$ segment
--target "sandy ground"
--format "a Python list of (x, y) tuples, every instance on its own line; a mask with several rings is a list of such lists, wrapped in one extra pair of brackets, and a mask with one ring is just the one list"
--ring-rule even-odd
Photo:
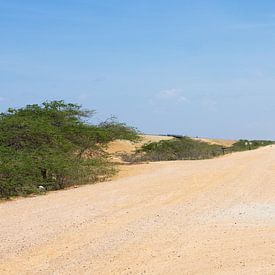
[(275, 146), (234, 154), (212, 160), (165, 162), (125, 166), (119, 177), (114, 181), (51, 193), (45, 196), (22, 199), (0, 204), (0, 274), (222, 274), (275, 274)]

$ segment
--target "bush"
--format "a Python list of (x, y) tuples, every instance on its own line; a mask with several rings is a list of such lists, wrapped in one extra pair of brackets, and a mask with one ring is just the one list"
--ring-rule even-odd
[(131, 156), (128, 160), (135, 161), (152, 161), (175, 160), (193, 160), (213, 158), (222, 154), (221, 146), (216, 145), (212, 145), (204, 142), (194, 140), (188, 137), (182, 137), (169, 140), (162, 140), (158, 142), (153, 142), (145, 144), (139, 149), (136, 151), (135, 155)]
[(230, 147), (224, 148), (220, 145), (215, 145), (200, 141), (192, 139), (188, 137), (182, 137), (169, 140), (162, 140), (158, 142), (153, 142), (145, 144), (132, 155), (123, 155), (123, 159), (129, 162), (152, 161), (158, 161), (181, 160), (197, 160), (213, 158), (221, 155), (225, 153), (256, 149), (260, 147), (269, 145), (275, 143), (271, 141), (257, 141), (241, 140), (237, 142)]
[(80, 184), (88, 181), (93, 182), (103, 179), (113, 174), (115, 171), (114, 167), (107, 161), (107, 156), (103, 149), (107, 143), (118, 138), (123, 139), (136, 140), (138, 137), (136, 130), (114, 120), (107, 121), (99, 125), (92, 125), (84, 121), (93, 115), (93, 111), (88, 110), (84, 110), (77, 104), (67, 104), (63, 101), (53, 101), (51, 102), (46, 102), (41, 105), (34, 104), (18, 109), (10, 109), (5, 113), (0, 114), (0, 197), (8, 197), (18, 195), (25, 195), (38, 192), (38, 186), (42, 185), (48, 190), (55, 190), (64, 188), (74, 184)]
[(231, 151), (234, 152), (239, 151), (252, 150), (256, 149), (260, 147), (266, 146), (274, 144), (274, 142), (273, 141), (265, 140), (239, 140), (239, 141), (233, 144), (231, 148)]

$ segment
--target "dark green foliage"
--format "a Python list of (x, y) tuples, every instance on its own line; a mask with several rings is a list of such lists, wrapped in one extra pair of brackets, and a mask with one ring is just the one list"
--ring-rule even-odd
[(221, 146), (215, 145), (211, 145), (207, 143), (198, 141), (192, 139), (187, 137), (168, 140), (163, 140), (158, 142), (154, 142), (143, 145), (136, 153), (132, 159), (145, 161), (146, 160), (154, 161), (171, 160), (193, 160), (213, 158), (222, 154)]
[(72, 104), (67, 104), (62, 101), (54, 101), (52, 102), (46, 102), (41, 105), (29, 105), (20, 109), (10, 109), (5, 113), (0, 114), (0, 197), (7, 197), (17, 195), (23, 195), (38, 192), (38, 186), (42, 185), (48, 190), (52, 190), (61, 189), (74, 184), (78, 184), (89, 181), (94, 182), (101, 179), (104, 179), (114, 173), (115, 169), (107, 160), (107, 156), (102, 149), (107, 143), (117, 138), (135, 140), (138, 136), (136, 130), (113, 120), (97, 125), (90, 125), (83, 120), (90, 118), (93, 112), (88, 110), (83, 110), (80, 105)]
[(99, 124), (99, 128), (106, 133), (108, 133), (107, 142), (118, 139), (126, 139), (132, 141), (137, 141), (141, 138), (138, 136), (137, 135), (137, 131), (135, 128), (127, 126), (126, 124), (117, 122), (115, 119), (116, 118), (111, 118), (111, 119)]
[(223, 149), (226, 154), (227, 153), (256, 149), (260, 147), (269, 145), (275, 143), (271, 141), (257, 141), (241, 140), (235, 143), (232, 147), (224, 148), (220, 145), (212, 145), (208, 143), (199, 141), (186, 137), (164, 140), (158, 142), (154, 142), (143, 145), (134, 155), (123, 155), (125, 161), (133, 162), (144, 161), (153, 161), (176, 160), (194, 160), (207, 159), (223, 155)]
[(266, 146), (274, 144), (274, 142), (273, 141), (263, 140), (239, 140), (238, 142), (234, 143), (232, 147), (230, 148), (232, 152), (241, 151), (251, 150), (256, 149), (260, 147)]

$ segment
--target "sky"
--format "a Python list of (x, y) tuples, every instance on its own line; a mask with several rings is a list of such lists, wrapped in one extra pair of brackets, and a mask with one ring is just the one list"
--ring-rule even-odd
[(145, 133), (156, 134), (180, 134), (192, 136), (238, 139), (242, 138), (259, 139), (275, 139), (275, 0), (137, 0), (49, 0), (45, 1), (29, 0), (0, 0), (0, 112), (10, 107), (21, 107), (27, 104), (40, 103), (48, 100), (62, 100), (80, 104), (85, 108), (97, 110), (92, 122), (97, 123), (113, 116)]

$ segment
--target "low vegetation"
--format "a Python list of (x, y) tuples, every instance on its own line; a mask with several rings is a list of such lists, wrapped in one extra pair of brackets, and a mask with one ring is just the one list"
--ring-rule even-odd
[(274, 142), (273, 141), (265, 140), (239, 140), (239, 141), (233, 144), (231, 148), (230, 148), (232, 152), (241, 151), (252, 150), (256, 149), (260, 147), (266, 146), (274, 144)]
[(224, 147), (220, 145), (210, 144), (206, 142), (195, 140), (191, 138), (187, 137), (180, 137), (169, 140), (162, 140), (158, 142), (153, 142), (145, 144), (132, 155), (124, 155), (123, 158), (126, 161), (130, 162), (153, 161), (185, 160), (195, 160), (208, 159), (212, 158), (228, 153), (240, 151), (251, 150), (256, 149), (260, 147), (270, 145), (274, 143), (273, 141), (259, 141), (255, 140), (251, 141), (247, 140), (241, 140), (237, 142), (230, 147)]
[(72, 185), (98, 181), (107, 178), (116, 172), (114, 167), (108, 160), (108, 156), (103, 150), (107, 143), (116, 139), (125, 139), (133, 141), (139, 138), (136, 129), (127, 126), (112, 119), (97, 125), (93, 125), (88, 122), (94, 112), (89, 110), (84, 110), (77, 104), (67, 104), (62, 101), (53, 101), (51, 102), (46, 102), (41, 105), (34, 104), (18, 109), (10, 109), (6, 112), (0, 114), (0, 198), (5, 198), (18, 195), (27, 195), (33, 193), (37, 193), (41, 190), (53, 190), (62, 189)]
[(139, 149), (138, 149), (134, 155), (130, 156), (124, 156), (124, 160), (129, 161), (135, 162), (142, 161), (153, 161), (176, 160), (194, 160), (207, 159), (211, 158), (216, 157), (222, 154), (221, 146), (217, 145), (212, 145), (205, 142), (194, 140), (188, 137), (183, 137), (181, 138), (176, 138), (169, 140), (162, 140), (158, 142), (153, 142), (145, 144)]

